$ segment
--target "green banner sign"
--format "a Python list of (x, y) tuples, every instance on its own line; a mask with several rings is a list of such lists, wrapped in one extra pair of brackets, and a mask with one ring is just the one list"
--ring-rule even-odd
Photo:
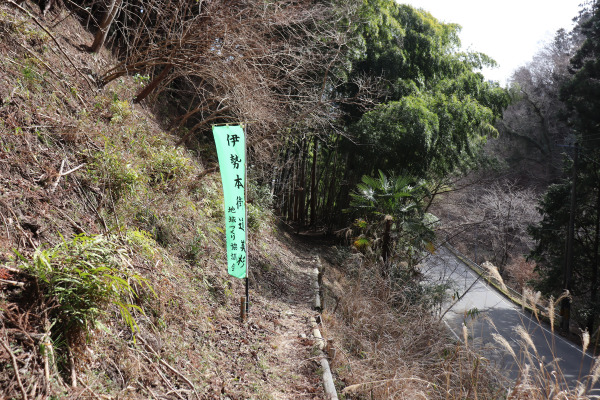
[(238, 278), (247, 278), (247, 233), (245, 193), (246, 176), (245, 132), (241, 126), (213, 126), (213, 133), (217, 150), (223, 187), (224, 197), (227, 254), (228, 264), (228, 274)]

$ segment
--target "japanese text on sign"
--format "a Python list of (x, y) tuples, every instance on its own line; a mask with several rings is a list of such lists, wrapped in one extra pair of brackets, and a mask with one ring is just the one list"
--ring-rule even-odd
[(223, 187), (226, 230), (226, 237), (228, 268), (228, 274), (240, 278), (247, 278), (246, 251), (246, 220), (245, 197), (245, 171), (246, 167), (245, 152), (245, 135), (242, 126), (213, 126), (213, 133), (217, 149)]

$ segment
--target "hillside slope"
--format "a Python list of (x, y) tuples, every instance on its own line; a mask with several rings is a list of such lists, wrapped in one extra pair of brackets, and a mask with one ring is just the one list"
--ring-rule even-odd
[[(106, 49), (94, 56), (81, 49), (93, 38), (66, 9), (42, 17), (37, 6), (25, 1), (20, 9), (2, 1), (0, 5), (0, 295), (1, 322), (0, 341), (0, 398), (233, 398), (289, 399), (321, 397), (320, 382), (311, 358), (312, 343), (299, 336), (309, 330), (310, 299), (305, 298), (309, 285), (310, 260), (291, 246), (286, 235), (273, 228), (273, 217), (262, 207), (265, 197), (254, 187), (250, 216), (251, 313), (248, 323), (239, 322), (239, 297), (243, 292), (243, 283), (226, 275), (220, 178), (209, 155), (192, 153), (175, 145), (176, 139), (165, 132), (158, 114), (130, 101), (144, 82), (141, 77), (125, 77), (101, 89), (95, 86), (92, 79), (114, 60)], [(105, 270), (87, 268), (91, 265), (80, 262), (94, 259)], [(95, 300), (90, 304), (80, 304), (82, 298)]]

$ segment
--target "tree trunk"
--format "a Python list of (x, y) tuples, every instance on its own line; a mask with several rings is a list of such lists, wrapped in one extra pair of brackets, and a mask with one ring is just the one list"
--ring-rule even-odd
[(322, 168), (317, 179), (317, 184), (322, 181), (322, 187), (320, 195), (317, 199), (317, 216), (323, 220), (325, 215), (325, 208), (329, 186), (327, 185), (330, 181), (333, 170), (335, 170), (335, 165), (331, 163), (333, 151), (329, 151), (327, 154), (326, 160), (323, 164), (324, 168)]
[(332, 215), (334, 214), (335, 200), (338, 194), (337, 192), (338, 186), (338, 179), (339, 167), (344, 168), (345, 164), (339, 163), (340, 159), (339, 148), (334, 156), (334, 170), (332, 174), (332, 178), (329, 187), (329, 191), (325, 209), (327, 221), (329, 226), (332, 226), (333, 220)]
[[(382, 252), (382, 257), (385, 265), (387, 263), (389, 256), (390, 252), (391, 232), (391, 228), (393, 219), (391, 215), (386, 215), (385, 220), (385, 226), (383, 235)], [(383, 270), (386, 270), (385, 266)]]
[(280, 201), (280, 212), (283, 217), (289, 219), (290, 217), (289, 211), (289, 207), (291, 202), (291, 198), (289, 194), (290, 193), (291, 169), (287, 167), (288, 170), (283, 173), (279, 183), (280, 193), (281, 198)]
[(331, 148), (328, 155), (327, 161), (325, 164), (325, 168), (327, 171), (327, 175), (324, 179), (323, 186), (323, 190), (322, 211), (324, 215), (324, 220), (329, 220), (329, 215), (331, 211), (332, 201), (335, 195), (335, 184), (338, 168), (338, 160), (340, 151), (339, 148), (339, 141), (335, 136)]
[(293, 185), (291, 189), (293, 192), (293, 214), (292, 221), (297, 222), (298, 220), (299, 193), (300, 177), (299, 179), (300, 169), (300, 159), (296, 160), (296, 165), (294, 175)]
[(107, 37), (110, 26), (114, 20), (122, 3), (123, 0), (110, 0), (110, 4), (104, 17), (101, 23), (95, 36), (93, 44), (90, 46), (89, 51), (93, 53), (98, 52), (103, 45)]
[(305, 207), (306, 189), (305, 191), (306, 183), (306, 172), (305, 174), (308, 149), (308, 141), (304, 140), (303, 139), (302, 150), (300, 168), (299, 175), (298, 198), (298, 220), (301, 225), (305, 225)]
[[(576, 191), (578, 152), (579, 151), (576, 144), (572, 171), (572, 183), (570, 198), (570, 206), (569, 221), (567, 239), (564, 276), (564, 289), (570, 293), (571, 293), (571, 285), (573, 266), (573, 248), (575, 224), (576, 200)], [(562, 317), (561, 324), (561, 328), (563, 331), (568, 333), (570, 330), (570, 323), (571, 301), (569, 295), (562, 300), (560, 313)]]
[(341, 211), (349, 207), (350, 202), (350, 198), (351, 182), (353, 182), (353, 175), (354, 171), (351, 171), (353, 165), (355, 165), (355, 159), (353, 155), (354, 154), (346, 153), (344, 165), (344, 174), (342, 180), (339, 185), (339, 191), (336, 204), (336, 209), (332, 211), (341, 216)]
[(281, 167), (275, 179), (273, 190), (274, 197), (276, 205), (275, 207), (280, 215), (285, 216), (285, 212), (287, 204), (286, 200), (287, 198), (285, 190), (287, 181), (287, 176), (289, 172), (289, 169), (287, 161), (289, 156), (290, 147), (285, 145), (285, 151), (282, 155), (281, 161), (280, 163)]
[(600, 192), (600, 187), (598, 187), (598, 192), (597, 196), (596, 209), (595, 234), (594, 241), (594, 260), (593, 258), (590, 298), (590, 304), (592, 308), (592, 312), (589, 314), (587, 322), (587, 329), (590, 334), (594, 334), (594, 325), (597, 314), (597, 310), (598, 306), (597, 302), (598, 282), (598, 277), (600, 258)]
[(331, 175), (331, 179), (329, 183), (329, 187), (327, 189), (327, 198), (325, 202), (324, 209), (324, 217), (328, 225), (331, 223), (331, 212), (334, 205), (335, 192), (336, 186), (337, 165), (334, 164), (333, 171)]
[(288, 221), (293, 220), (294, 201), (293, 190), (293, 184), (290, 182), (286, 195), (287, 197), (287, 219)]
[(311, 174), (311, 183), (310, 214), (310, 225), (314, 227), (316, 223), (317, 193), (316, 174), (317, 168), (318, 144), (318, 139), (315, 135), (313, 147), (313, 156)]
[(151, 81), (134, 99), (134, 103), (138, 103), (145, 99), (167, 76), (172, 69), (174, 64), (167, 64), (164, 68), (162, 72)]

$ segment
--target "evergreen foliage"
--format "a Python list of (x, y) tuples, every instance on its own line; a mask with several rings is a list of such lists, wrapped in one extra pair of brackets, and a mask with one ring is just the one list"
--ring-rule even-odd
[[(436, 217), (426, 212), (425, 199), (431, 195), (425, 181), (416, 181), (412, 178), (407, 176), (387, 176), (380, 169), (378, 177), (362, 176), (362, 182), (357, 185), (357, 190), (351, 194), (350, 212), (361, 221), (360, 227), (362, 231), (376, 237), (383, 236), (384, 247), (389, 249), (382, 249), (382, 253), (392, 253), (389, 255), (400, 255), (400, 259), (407, 260), (411, 265), (417, 262), (419, 252), (430, 247), (435, 237), (434, 229), (438, 221)], [(389, 222), (389, 229), (380, 228)], [(384, 260), (388, 258), (388, 254), (383, 254)]]
[[(571, 60), (570, 69), (573, 75), (562, 88), (561, 96), (567, 107), (569, 122), (574, 131), (575, 136), (571, 154), (578, 152), (579, 160), (577, 164), (570, 160), (566, 164), (564, 175), (570, 177), (557, 184), (550, 187), (540, 205), (540, 212), (543, 217), (541, 223), (529, 229), (537, 244), (531, 255), (538, 263), (539, 280), (537, 286), (546, 293), (557, 295), (567, 286), (572, 293), (575, 319), (587, 328), (589, 332), (593, 332), (600, 314), (600, 305), (598, 301), (598, 275), (600, 263), (600, 166), (599, 137), (598, 129), (600, 125), (600, 87), (598, 83), (600, 76), (600, 9), (595, 2), (589, 18), (582, 21), (580, 27), (585, 41)], [(567, 255), (565, 243), (571, 213), (573, 213), (574, 231), (572, 261)], [(570, 202), (574, 201), (574, 210), (571, 209)], [(574, 188), (574, 200), (571, 193)]]
[(91, 236), (80, 234), (49, 249), (38, 249), (30, 262), (24, 259), (23, 268), (37, 278), (49, 301), (54, 304), (51, 314), (55, 337), (65, 336), (68, 341), (78, 340), (77, 335), (94, 328), (99, 319), (107, 313), (107, 306), (112, 303), (119, 308), (121, 316), (134, 333), (137, 326), (132, 310), (143, 311), (133, 302), (138, 297), (134, 285), (145, 285), (152, 290), (143, 277), (128, 268), (127, 254), (125, 248), (119, 245), (116, 238), (101, 235)]
[[(348, 70), (343, 81), (331, 91), (334, 131), (314, 133), (323, 144), (313, 155), (312, 164), (317, 163), (318, 169), (330, 172), (321, 174), (311, 196), (321, 196), (320, 207), (316, 212), (326, 217), (324, 222), (344, 224), (342, 219), (332, 220), (331, 211), (336, 215), (350, 205), (350, 192), (363, 175), (373, 175), (380, 169), (391, 173), (411, 175), (419, 179), (438, 178), (470, 165), (475, 161), (486, 138), (498, 134), (494, 125), (511, 98), (497, 83), (487, 82), (478, 69), (495, 63), (484, 54), (459, 52), (459, 25), (441, 23), (426, 11), (397, 3), (392, 0), (365, 0), (356, 14), (361, 18), (353, 22), (352, 36), (346, 56)], [(298, 193), (298, 187), (308, 191), (306, 173), (310, 152), (305, 142), (291, 139), (287, 145), (292, 149), (282, 153), (284, 162), (296, 156), (300, 161), (288, 166), (277, 177), (281, 210), (295, 221), (301, 214), (292, 212), (298, 208), (304, 209), (307, 197)], [(368, 92), (360, 83), (370, 82)]]

